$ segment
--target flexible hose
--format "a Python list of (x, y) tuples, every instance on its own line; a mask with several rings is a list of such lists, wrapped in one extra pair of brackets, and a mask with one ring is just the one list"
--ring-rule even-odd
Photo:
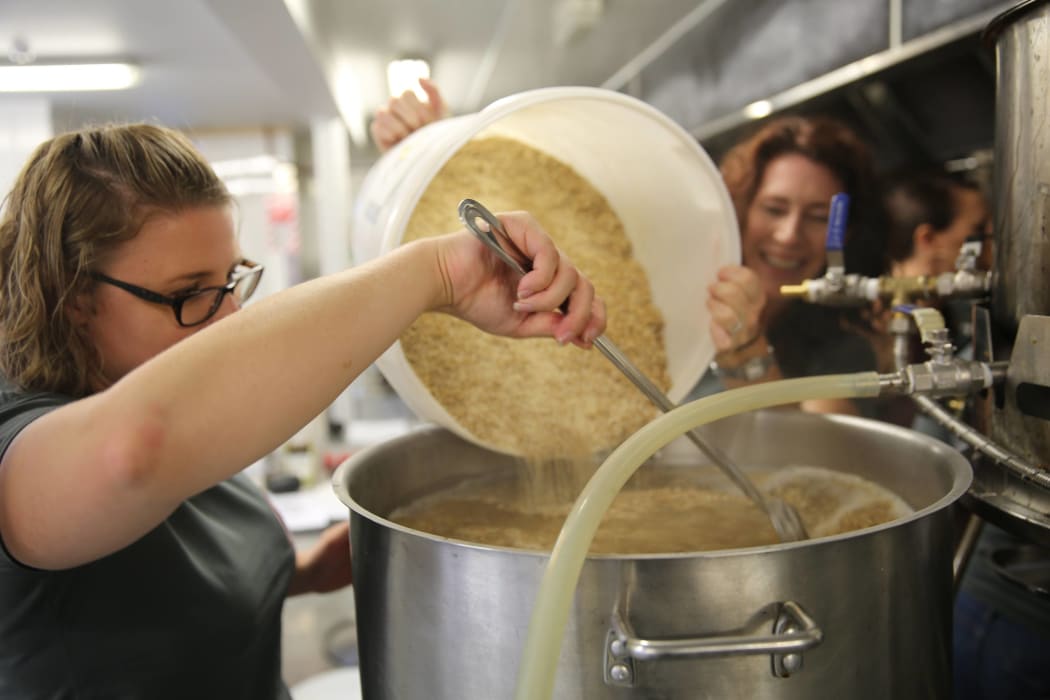
[(875, 371), (776, 381), (727, 391), (686, 404), (656, 418), (625, 441), (608, 457), (584, 488), (566, 519), (545, 570), (531, 617), (516, 686), (515, 700), (549, 700), (553, 691), (557, 664), (577, 582), (592, 540), (603, 516), (620, 490), (635, 471), (659, 449), (692, 428), (733, 415), (767, 407), (816, 399), (874, 397), (880, 392), (880, 377)]

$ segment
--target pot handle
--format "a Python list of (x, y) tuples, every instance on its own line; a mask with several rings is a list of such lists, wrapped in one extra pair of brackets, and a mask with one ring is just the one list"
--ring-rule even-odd
[[(786, 678), (802, 668), (802, 652), (821, 644), (824, 632), (797, 602), (785, 601), (762, 608), (742, 629), (700, 637), (652, 640), (639, 638), (617, 608), (612, 614), (611, 625), (606, 638), (604, 678), (607, 684), (618, 686), (632, 686), (635, 678), (634, 662), (677, 657), (712, 657), (771, 654), (773, 676)], [(747, 634), (745, 630), (757, 628), (773, 618), (772, 634), (764, 635)]]

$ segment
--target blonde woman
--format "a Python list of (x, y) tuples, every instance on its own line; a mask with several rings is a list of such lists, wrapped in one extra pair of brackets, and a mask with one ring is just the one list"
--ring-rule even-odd
[[(454, 314), (488, 331), (515, 337), (547, 336), (586, 347), (604, 328), (604, 308), (586, 281), (525, 212), (501, 215), (510, 235), (534, 260), (534, 270), (520, 280), (465, 231), (409, 244), (370, 264), (293, 287), (238, 311), (263, 272), (238, 249), (229, 193), (191, 144), (176, 132), (150, 125), (125, 125), (61, 134), (38, 147), (4, 203), (0, 231), (0, 407), (0, 698), (287, 698), (280, 676), (280, 610), (286, 594), (334, 589), (351, 582), (346, 527), (330, 530), (313, 551), (296, 553), (263, 496), (237, 472), (283, 442), (323, 409), (421, 313), (430, 309)], [(565, 298), (571, 299), (567, 315), (554, 312)]]

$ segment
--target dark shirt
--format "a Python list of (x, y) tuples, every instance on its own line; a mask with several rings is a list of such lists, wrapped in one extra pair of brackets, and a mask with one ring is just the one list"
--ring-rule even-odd
[[(869, 341), (858, 333), (847, 330), (841, 320), (841, 311), (794, 300), (788, 305), (767, 330), (767, 337), (774, 350), (783, 377), (790, 378), (869, 371), (876, 370), (875, 353)], [(716, 393), (724, 389), (720, 380), (709, 370), (686, 399), (691, 400)], [(874, 399), (856, 399), (861, 414), (869, 417), (879, 417), (879, 405)]]
[[(962, 580), (961, 589), (1004, 615), (1012, 621), (1050, 638), (1050, 600), (1040, 594), (1025, 589), (1019, 584), (1007, 580), (997, 567), (994, 556), (997, 551), (1006, 551), (1028, 543), (1024, 540), (994, 526), (986, 523), (983, 528)], [(1050, 561), (1050, 549), (1043, 556)]]
[[(246, 478), (238, 475), (183, 502), (163, 523), (129, 546), (95, 561), (66, 570), (43, 572), (18, 563), (0, 546), (0, 699), (29, 700), (40, 698), (168, 699), (209, 698), (265, 700), (290, 698), (280, 676), (280, 627), (282, 606), (294, 568), (294, 553), (287, 534), (261, 492)], [(0, 456), (22, 428), (45, 413), (70, 400), (61, 396), (0, 391)]]
[(775, 349), (778, 363), (784, 376), (790, 378), (868, 371), (874, 371), (876, 367), (875, 353), (869, 341), (858, 333), (847, 330), (843, 311), (800, 301), (792, 301), (769, 326), (767, 337)]

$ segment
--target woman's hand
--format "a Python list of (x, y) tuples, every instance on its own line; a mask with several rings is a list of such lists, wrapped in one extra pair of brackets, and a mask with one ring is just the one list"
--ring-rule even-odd
[(762, 315), (766, 300), (761, 282), (757, 274), (747, 267), (732, 265), (719, 269), (717, 281), (709, 286), (709, 295), (706, 304), (711, 316), (711, 331), (717, 353), (729, 352), (750, 345), (763, 334)]
[(289, 596), (310, 592), (317, 593), (331, 592), (351, 584), (352, 578), (349, 537), (349, 522), (344, 522), (328, 528), (321, 534), (318, 542), (308, 549), (296, 553), (296, 569), (288, 591)]
[(385, 107), (380, 107), (376, 112), (370, 128), (373, 139), (381, 152), (389, 149), (418, 129), (445, 116), (445, 103), (437, 87), (425, 77), (418, 81), (427, 96), (427, 102), (421, 102), (413, 91), (409, 90), (397, 97), (391, 97)]
[[(481, 242), (465, 231), (439, 239), (438, 261), (448, 303), (442, 310), (465, 320), (490, 333), (515, 337), (553, 336), (560, 344), (572, 343), (581, 347), (589, 347), (594, 339), (604, 331), (606, 319), (604, 303), (597, 297), (593, 286), (558, 249), (532, 216), (525, 212), (497, 214), (511, 239), (532, 260), (533, 270), (523, 276), (499, 259)], [(568, 298), (568, 311), (563, 314), (557, 310)]]

